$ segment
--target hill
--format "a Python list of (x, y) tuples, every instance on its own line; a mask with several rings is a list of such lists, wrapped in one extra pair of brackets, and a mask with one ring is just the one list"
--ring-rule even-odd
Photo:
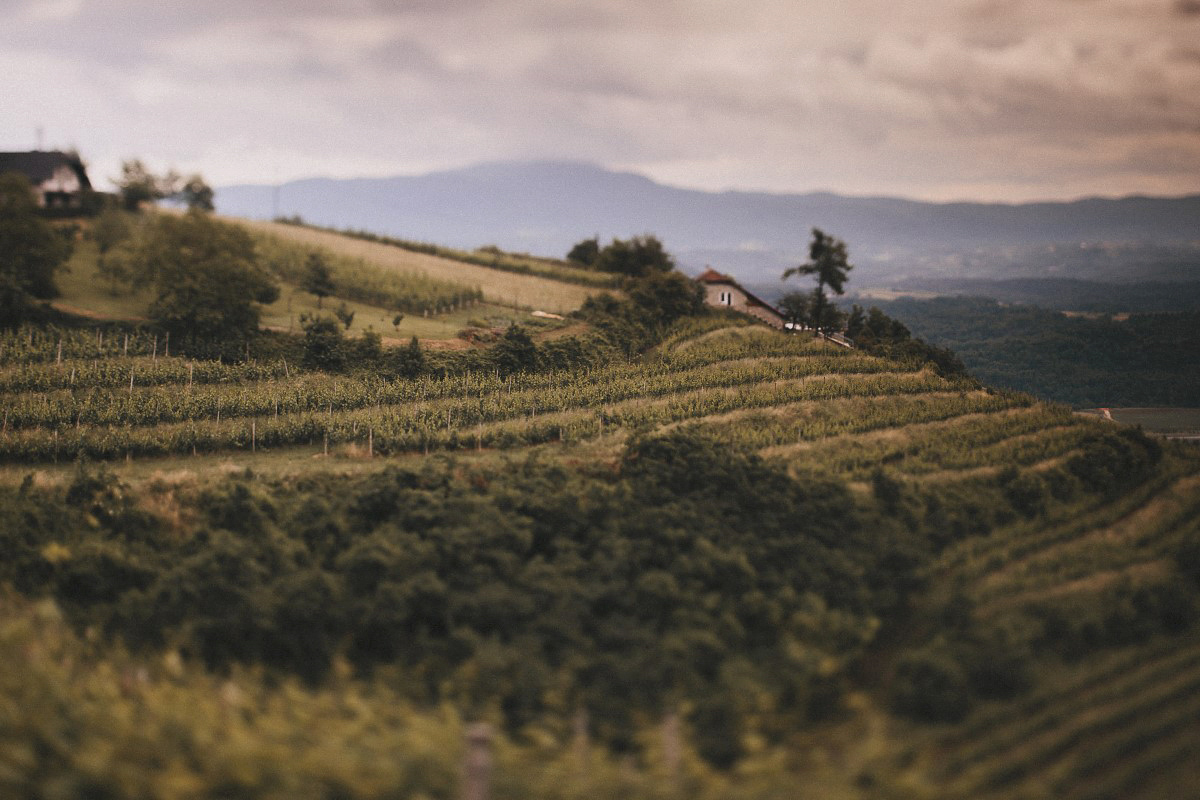
[(782, 269), (804, 259), (810, 228), (818, 226), (850, 243), (860, 286), (933, 275), (958, 278), (1064, 277), (1113, 281), (1194, 279), (1198, 261), (1196, 218), (1200, 218), (1200, 195), (1180, 198), (1137, 197), (1026, 204), (929, 203), (893, 198), (857, 198), (828, 193), (784, 194), (697, 191), (660, 185), (642, 176), (570, 161), (491, 164), (419, 176), (345, 180), (317, 179), (290, 182), (281, 186), (235, 186), (219, 188), (215, 201), (223, 213), (260, 219), (295, 214), (320, 225), (366, 229), (416, 240), (449, 243), (466, 250), (490, 243), (511, 250), (561, 256), (577, 241), (591, 235), (624, 238), (649, 231), (659, 236), (686, 266), (698, 272), (709, 262), (747, 282), (776, 281)]
[(899, 797), (1163, 797), (1195, 785), (1200, 658), (1195, 643), (1200, 575), (1200, 453), (1015, 393), (988, 389), (916, 361), (892, 361), (712, 315), (683, 319), (644, 354), (557, 367), (560, 354), (585, 355), (638, 322), (615, 307), (592, 309), (593, 339), (530, 345), (524, 367), (486, 352), (414, 378), (391, 380), (290, 370), (281, 363), (198, 363), (106, 346), (93, 334), (29, 328), (0, 337), (0, 390), (6, 410), (0, 442), (0, 576), (11, 587), (0, 608), (4, 703), (0, 704), (0, 787), (13, 796), (36, 796), (48, 787), (91, 796), (450, 797), (458, 793), (466, 720), (492, 723), (496, 797)]
[[(360, 234), (345, 235), (298, 225), (225, 218), (221, 222), (246, 229), (254, 239), (258, 260), (281, 288), (278, 299), (262, 308), (262, 325), (276, 331), (300, 332), (300, 315), (318, 313), (318, 299), (303, 288), (307, 257), (318, 253), (333, 270), (334, 288), (324, 312), (342, 305), (353, 316), (346, 329), (357, 336), (369, 330), (381, 335), (385, 344), (405, 343), (414, 335), (431, 347), (465, 347), (458, 334), (469, 328), (505, 326), (516, 319), (542, 328), (556, 327), (545, 318), (532, 318), (529, 312), (568, 313), (580, 307), (588, 296), (606, 290), (614, 291), (612, 277), (576, 269), (562, 262), (536, 259), (497, 251), (467, 252), (429, 246), (417, 247)], [(100, 266), (102, 260), (91, 221), (78, 222), (83, 229), (69, 262), (57, 277), (60, 293), (55, 305), (62, 311), (99, 320), (143, 320), (151, 299), (145, 287), (113, 282)], [(127, 222), (130, 231), (137, 231), (142, 222)]]

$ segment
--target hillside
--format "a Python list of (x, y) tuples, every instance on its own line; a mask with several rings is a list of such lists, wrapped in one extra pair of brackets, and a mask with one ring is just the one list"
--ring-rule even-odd
[(393, 381), (299, 371), (274, 362), (221, 364), (151, 356), (139, 341), (128, 355), (89, 334), (27, 329), (0, 337), (3, 580), (12, 586), (0, 612), (0, 656), (7, 665), (0, 708), (0, 787), (13, 796), (35, 796), (51, 785), (107, 797), (229, 795), (264, 797), (456, 796), (466, 721), (493, 723), (496, 797), (860, 797), (1165, 797), (1195, 784), (1199, 663), (1195, 637), (1200, 568), (1200, 453), (1020, 395), (938, 375), (923, 363), (891, 361), (715, 316), (684, 319), (645, 356), (557, 369), (539, 344), (529, 372), (493, 365)]
[(811, 228), (819, 227), (849, 242), (858, 268), (857, 285), (885, 284), (913, 277), (984, 278), (1055, 277), (1124, 282), (1152, 279), (1171, 281), (1195, 279), (1200, 197), (1166, 198), (1137, 197), (1029, 204), (931, 203), (884, 197), (847, 197), (829, 193), (785, 194), (698, 191), (657, 184), (646, 177), (573, 162), (517, 162), (485, 165), (418, 176), (344, 180), (316, 179), (290, 182), (281, 186), (235, 186), (219, 188), (215, 202), (222, 213), (261, 219), (294, 214), (321, 225), (366, 229), (421, 241), (449, 243), (467, 250), (491, 243), (512, 250), (560, 257), (578, 240), (598, 233), (603, 240), (654, 231), (693, 273), (711, 264), (745, 282), (777, 282), (781, 270), (802, 260)]
[[(559, 262), (530, 263), (528, 258), (499, 253), (418, 252), (382, 242), (294, 225), (224, 218), (221, 222), (245, 229), (254, 239), (259, 261), (281, 288), (278, 299), (262, 308), (262, 325), (271, 330), (299, 333), (301, 315), (321, 312), (316, 297), (302, 287), (307, 256), (319, 253), (333, 269), (335, 288), (324, 309), (325, 313), (341, 305), (354, 315), (346, 330), (356, 336), (370, 330), (381, 335), (385, 345), (405, 343), (414, 335), (433, 348), (465, 346), (458, 334), (468, 328), (504, 326), (515, 320), (543, 328), (555, 327), (544, 318), (532, 318), (529, 312), (568, 313), (578, 308), (588, 296), (605, 290), (614, 291), (611, 279), (590, 272), (581, 280), (579, 271)], [(57, 277), (60, 294), (54, 304), (65, 312), (94, 319), (134, 321), (144, 319), (151, 297), (145, 286), (114, 285), (100, 267), (102, 258), (90, 223), (84, 222), (82, 235), (67, 266)], [(394, 320), (398, 311), (404, 316), (398, 323)]]

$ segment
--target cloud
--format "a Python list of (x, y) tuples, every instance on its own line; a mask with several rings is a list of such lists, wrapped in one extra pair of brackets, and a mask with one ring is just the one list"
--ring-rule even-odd
[(506, 158), (577, 158), (646, 171), (657, 178), (710, 188), (828, 189), (946, 198), (964, 191), (1001, 199), (1147, 190), (1174, 182), (1177, 191), (1194, 191), (1199, 168), (1194, 120), (1200, 117), (1200, 59), (1196, 58), (1197, 0), (914, 0), (900, 5), (882, 0), (764, 0), (751, 4), (719, 0), (598, 0), (585, 4), (556, 0), (422, 0), (418, 2), (294, 0), (259, 4), (235, 0), (184, 3), (173, 0), (41, 0), (27, 4), (0, 33), (0, 98), (0, 147), (20, 147), (37, 124), (70, 139), (103, 163), (138, 154), (203, 172), (214, 182), (407, 172)]

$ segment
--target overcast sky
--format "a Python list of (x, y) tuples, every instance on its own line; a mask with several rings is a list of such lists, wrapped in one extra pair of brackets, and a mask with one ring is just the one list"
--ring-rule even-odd
[(320, 176), (389, 176), (509, 159), (576, 159), (640, 172), (670, 184), (707, 189), (824, 190), (933, 199), (1019, 200), (1200, 192), (1200, 0), (408, 0), (189, 0), (0, 0), (0, 150), (33, 149), (41, 127), (45, 149), (77, 146), (99, 184), (116, 174), (121, 159), (140, 156), (153, 166), (200, 172), (214, 185)]

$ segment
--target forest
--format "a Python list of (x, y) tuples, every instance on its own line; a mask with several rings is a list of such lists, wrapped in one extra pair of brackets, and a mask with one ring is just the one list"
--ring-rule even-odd
[(1136, 313), (1116, 319), (1110, 314), (1074, 316), (1030, 305), (1005, 305), (989, 299), (944, 297), (931, 300), (906, 299), (877, 304), (890, 315), (902, 321), (917, 336), (956, 353), (971, 374), (985, 384), (1016, 389), (1077, 407), (1163, 406), (1200, 407), (1200, 374), (1194, 366), (1200, 362), (1200, 312), (1194, 310), (1156, 313)]

